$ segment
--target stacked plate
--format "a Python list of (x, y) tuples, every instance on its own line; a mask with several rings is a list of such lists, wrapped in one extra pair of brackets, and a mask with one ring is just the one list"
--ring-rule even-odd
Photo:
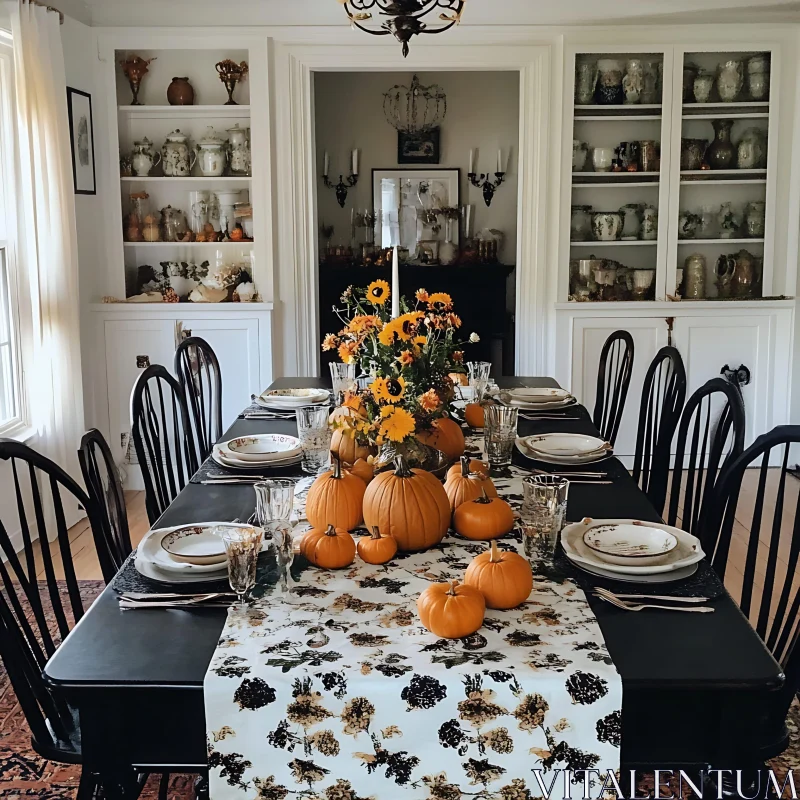
[(582, 521), (565, 527), (561, 535), (562, 547), (568, 559), (577, 567), (592, 574), (624, 582), (658, 583), (677, 580), (692, 575), (705, 555), (697, 538), (679, 529), (659, 523), (647, 523), (631, 519), (597, 520), (587, 518)]
[(134, 561), (135, 568), (143, 576), (162, 583), (198, 583), (219, 581), (227, 579), (227, 560), (223, 543), (215, 530), (220, 527), (241, 527), (239, 523), (215, 522), (152, 530), (139, 542)]
[(545, 411), (563, 408), (576, 404), (576, 400), (568, 391), (558, 388), (517, 388), (513, 389), (503, 390), (499, 393), (499, 400), (506, 405), (530, 411)]
[(298, 407), (330, 403), (330, 394), (327, 390), (314, 388), (298, 388), (296, 389), (276, 389), (266, 391), (254, 399), (256, 404), (264, 408), (276, 411), (295, 411)]
[(259, 470), (269, 468), (293, 465), (301, 461), (302, 449), (299, 437), (283, 434), (267, 433), (241, 437), (217, 444), (212, 451), (212, 458), (220, 466), (231, 469)]
[(607, 458), (614, 454), (610, 444), (602, 439), (584, 434), (564, 433), (547, 433), (516, 439), (516, 445), (520, 452), (527, 457), (547, 463), (564, 466), (590, 464)]

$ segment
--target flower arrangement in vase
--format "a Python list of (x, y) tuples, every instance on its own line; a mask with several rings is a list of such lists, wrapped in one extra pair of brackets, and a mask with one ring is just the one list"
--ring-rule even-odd
[(410, 465), (435, 470), (446, 466), (460, 448), (463, 453), (463, 435), (459, 426), (449, 418), (448, 408), (455, 395), (451, 373), (464, 373), (464, 346), (479, 339), (475, 333), (462, 342), (457, 334), (463, 323), (454, 312), (452, 298), (446, 293), (428, 293), (424, 288), (416, 291), (413, 305), (404, 297), (400, 298), (399, 314), (393, 317), (387, 304), (392, 291), (387, 281), (375, 280), (366, 289), (349, 286), (341, 297), (342, 307), (335, 309), (344, 326), (339, 332), (326, 334), (321, 349), (336, 352), (344, 363), (356, 363), (362, 374), (367, 377), (366, 387), (345, 396), (343, 413), (333, 413), (333, 429), (378, 453), (376, 464), (378, 469), (392, 464), (397, 455), (403, 455)]

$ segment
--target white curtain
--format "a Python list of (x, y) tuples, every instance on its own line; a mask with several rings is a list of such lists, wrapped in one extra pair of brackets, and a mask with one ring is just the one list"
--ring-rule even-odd
[(17, 143), (19, 166), (17, 173), (17, 209), (20, 265), (30, 296), (32, 323), (32, 360), (24, 368), (32, 422), (39, 435), (37, 448), (81, 481), (76, 452), (84, 427), (80, 350), (78, 264), (74, 196), (67, 108), (65, 70), (58, 13), (18, 0), (11, 9), (17, 109)]

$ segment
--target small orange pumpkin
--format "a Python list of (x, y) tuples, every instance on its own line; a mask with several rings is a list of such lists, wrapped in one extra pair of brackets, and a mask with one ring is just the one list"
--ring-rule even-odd
[(430, 473), (420, 469), (411, 469), (401, 455), (395, 461), (395, 469), (379, 473), (366, 489), (363, 504), (365, 526), (370, 530), (377, 526), (381, 531), (394, 537), (401, 551), (423, 550), (441, 542), (448, 529), (451, 515), (449, 502), (441, 482)]
[(465, 448), (465, 440), (463, 432), (460, 426), (450, 418), (443, 417), (433, 421), (433, 427), (429, 430), (422, 430), (417, 433), (417, 438), (425, 444), (441, 451), (450, 459), (458, 459), (463, 455)]
[(484, 407), (479, 403), (471, 403), (466, 405), (465, 410), (465, 420), (470, 427), (475, 428), (484, 428), (485, 422)]
[[(469, 462), (469, 468), (471, 472), (481, 474), (485, 479), (490, 477), (490, 466), (488, 463), (475, 459), (471, 459)], [(448, 478), (454, 475), (461, 475), (462, 469), (460, 461), (448, 469), (447, 478)], [(490, 494), (489, 496), (494, 496)]]
[(362, 479), (342, 469), (340, 460), (334, 456), (332, 470), (319, 476), (309, 489), (306, 502), (306, 516), (313, 528), (325, 529), (329, 525), (351, 531), (362, 522), (362, 505), (366, 487)]
[(378, 527), (374, 527), (370, 536), (360, 538), (357, 544), (357, 551), (362, 560), (369, 564), (378, 565), (384, 564), (392, 560), (398, 551), (397, 543), (393, 537), (387, 534), (381, 534)]
[(497, 491), (490, 479), (484, 477), (482, 473), (470, 471), (470, 459), (466, 456), (462, 456), (460, 460), (460, 471), (454, 471), (452, 467), (448, 474), (444, 487), (453, 511), (462, 504), (480, 498), (484, 493), (489, 497), (497, 497)]
[(469, 386), (469, 380), (468, 376), (464, 373), (449, 373), (448, 376), (452, 381), (454, 385)]
[(354, 430), (341, 428), (333, 431), (330, 448), (332, 453), (336, 455), (340, 461), (346, 464), (354, 464), (357, 460), (368, 458), (372, 453), (371, 447), (367, 444), (361, 444), (358, 439)]
[(456, 639), (471, 635), (481, 627), (485, 612), (485, 599), (479, 590), (471, 586), (460, 584), (455, 580), (448, 583), (432, 584), (423, 591), (417, 600), (417, 608), (422, 625), (439, 638)]
[(511, 609), (523, 603), (530, 595), (533, 585), (532, 570), (527, 560), (515, 552), (505, 552), (498, 549), (496, 541), (492, 541), (490, 550), (475, 557), (467, 568), (464, 578), (465, 584), (475, 587), (483, 594), (488, 608), (497, 609)]
[(362, 459), (358, 459), (349, 469), (350, 472), (363, 480), (365, 484), (369, 484), (372, 480), (374, 476), (374, 466), (366, 460)]
[(454, 528), (460, 535), (473, 540), (489, 540), (497, 538), (511, 531), (514, 525), (514, 515), (510, 505), (500, 498), (489, 498), (484, 492), (481, 497), (462, 504), (456, 508), (453, 516)]
[(313, 528), (307, 531), (301, 543), (300, 551), (312, 565), (326, 569), (340, 569), (348, 566), (353, 563), (356, 551), (356, 546), (352, 536), (349, 532), (329, 524), (326, 528)]

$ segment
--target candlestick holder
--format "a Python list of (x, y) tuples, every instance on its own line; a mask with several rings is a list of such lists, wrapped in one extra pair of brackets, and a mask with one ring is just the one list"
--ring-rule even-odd
[(324, 184), (327, 188), (335, 190), (337, 200), (340, 206), (344, 209), (348, 193), (348, 189), (357, 185), (359, 175), (351, 173), (346, 180), (340, 175), (339, 183), (335, 184), (329, 179), (328, 175), (323, 175)]
[(478, 177), (477, 173), (472, 172), (468, 174), (469, 181), (477, 188), (482, 188), (485, 203), (487, 207), (491, 206), (492, 201), (496, 190), (504, 181), (505, 172), (496, 172), (494, 181), (491, 180), (488, 174), (481, 173)]

